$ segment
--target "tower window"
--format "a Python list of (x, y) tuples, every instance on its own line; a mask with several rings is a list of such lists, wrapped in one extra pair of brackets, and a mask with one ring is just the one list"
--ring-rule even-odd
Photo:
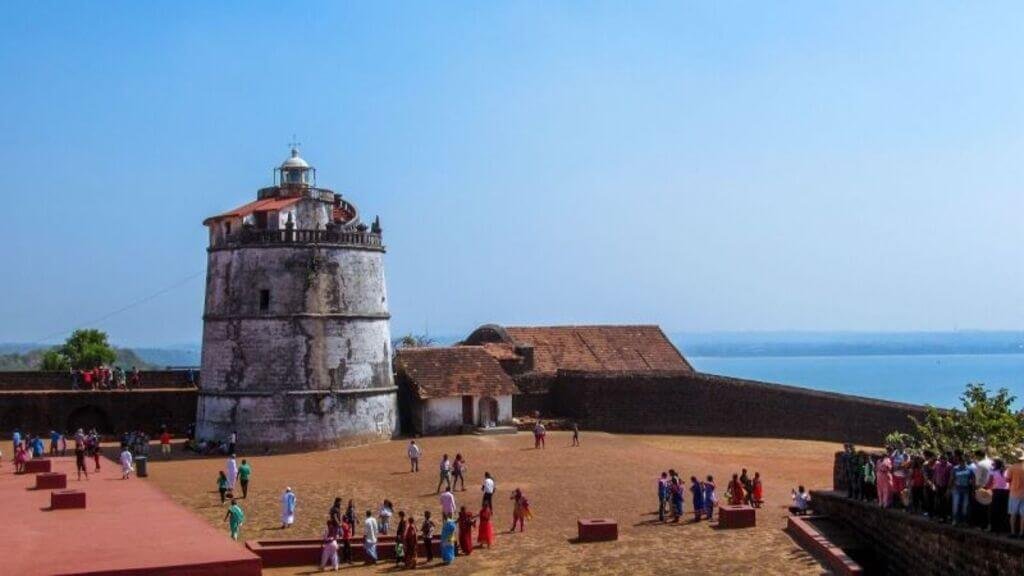
[(266, 312), (269, 310), (270, 302), (270, 294), (269, 290), (260, 290), (259, 295), (259, 308), (261, 312)]

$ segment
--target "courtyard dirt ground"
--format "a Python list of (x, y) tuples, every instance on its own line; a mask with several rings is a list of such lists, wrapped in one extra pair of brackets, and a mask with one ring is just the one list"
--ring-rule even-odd
[[(455, 574), (821, 574), (827, 571), (783, 533), (790, 490), (801, 483), (812, 489), (830, 486), (832, 456), (839, 446), (831, 443), (769, 439), (613, 435), (582, 432), (582, 447), (570, 448), (570, 433), (549, 433), (547, 449), (535, 451), (531, 435), (431, 437), (418, 440), (424, 451), (420, 473), (409, 473), (405, 440), (315, 453), (247, 457), (253, 469), (249, 498), (241, 503), (248, 517), (242, 531), (243, 539), (320, 537), (333, 497), (353, 498), (360, 514), (389, 497), (400, 510), (412, 511), (419, 520), (427, 508), (438, 517), (437, 465), (442, 453), (462, 453), (470, 464), (466, 492), (456, 492), (457, 501), (477, 513), (480, 503), (480, 482), (484, 471), (489, 471), (499, 482), (495, 502), (497, 545), (491, 550), (477, 550), (444, 569), (436, 562), (420, 569)], [(758, 527), (744, 530), (720, 530), (708, 523), (659, 524), (656, 513), (656, 478), (664, 469), (675, 468), (685, 478), (714, 474), (721, 498), (729, 477), (743, 467), (764, 477), (766, 505), (758, 512)], [(216, 489), (217, 471), (224, 466), (223, 458), (177, 458), (164, 462), (153, 452), (149, 480), (228, 535)], [(575, 543), (577, 517), (614, 517), (619, 523), (620, 538), (617, 542)], [(510, 493), (518, 486), (530, 500), (534, 518), (523, 533), (507, 534), (511, 519)], [(279, 529), (279, 498), (285, 486), (291, 486), (299, 498), (296, 525), (285, 531)], [(342, 567), (344, 573), (369, 574), (396, 571), (390, 562), (371, 567)], [(265, 574), (311, 574), (317, 570), (310, 568), (264, 570)]]

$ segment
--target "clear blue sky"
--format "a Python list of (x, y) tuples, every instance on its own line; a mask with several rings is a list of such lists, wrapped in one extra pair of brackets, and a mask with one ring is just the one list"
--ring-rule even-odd
[(325, 185), (343, 192), (369, 216), (382, 215), (394, 333), (463, 334), (479, 323), (659, 323), (669, 330), (879, 330), (1018, 329), (1023, 327), (1024, 101), (1024, 4), (1007, 3), (723, 2), (691, 3), (500, 2), (308, 3), (219, 2), (29, 3), (9, 7), (0, 41), (0, 157), (5, 159), (0, 341), (32, 341), (94, 319), (171, 285), (169, 292), (99, 323), (117, 342), (137, 345), (200, 341), (203, 276), (180, 282), (205, 268), (204, 217), (249, 201), (284, 157), (293, 132)]

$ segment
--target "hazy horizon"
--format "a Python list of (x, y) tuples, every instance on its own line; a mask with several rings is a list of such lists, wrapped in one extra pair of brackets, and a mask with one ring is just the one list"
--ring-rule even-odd
[(1024, 6), (1016, 3), (961, 4), (835, 5), (806, 1), (777, 6), (752, 3), (523, 4), (303, 3), (255, 2), (229, 7), (197, 3), (78, 5), (39, 3), (19, 7), (0, 43), (2, 155), (15, 165), (6, 173), (8, 220), (0, 232), (7, 283), (0, 304), (0, 342), (60, 341), (65, 332), (93, 321), (116, 342), (152, 348), (201, 338), (206, 239), (203, 218), (251, 201), (283, 158), (294, 133), (324, 186), (343, 192), (369, 220), (382, 216), (393, 333), (463, 334), (483, 323), (526, 324), (652, 323), (670, 332), (887, 332), (1012, 331), (1024, 328), (1022, 208), (1024, 80), (1015, 72), (1024, 44), (1018, 30)]

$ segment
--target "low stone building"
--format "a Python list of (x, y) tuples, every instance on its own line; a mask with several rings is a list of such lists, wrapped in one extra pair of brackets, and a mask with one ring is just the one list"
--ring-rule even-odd
[(517, 391), (514, 383), (495, 359), (482, 348), (474, 345), (438, 348), (407, 348), (398, 350), (395, 358), (396, 380), (402, 429), (406, 434), (429, 435), (457, 433), (478, 428), (491, 428), (512, 425), (512, 398)]
[(480, 347), (493, 357), (513, 379), (520, 393), (514, 400), (515, 415), (550, 414), (557, 411), (552, 404), (550, 391), (560, 371), (578, 371), (598, 374), (628, 371), (673, 371), (694, 372), (692, 366), (657, 325), (524, 326), (518, 327), (487, 324), (475, 329), (461, 345)]

